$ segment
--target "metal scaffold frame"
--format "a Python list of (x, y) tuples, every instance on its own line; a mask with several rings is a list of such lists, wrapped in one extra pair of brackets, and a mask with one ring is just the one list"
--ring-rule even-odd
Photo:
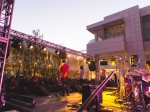
[(9, 41), (10, 35), (10, 31), (12, 19), (14, 6), (15, 0), (0, 0), (0, 23), (2, 31), (1, 29), (0, 32), (0, 94), (1, 94), (3, 78), (5, 65), (7, 52)]
[[(64, 47), (64, 46), (59, 45), (45, 40), (41, 39), (31, 35), (20, 32), (12, 29), (10, 31), (10, 36), (16, 38), (23, 40), (25, 40), (32, 43), (41, 44), (39, 45), (54, 49), (58, 50), (63, 51)], [(86, 58), (89, 58), (94, 60), (95, 59), (94, 56), (89, 55), (81, 52), (79, 51), (78, 51), (65, 47), (65, 51), (68, 53), (72, 54)], [(0, 31), (3, 31), (3, 29), (0, 25)]]

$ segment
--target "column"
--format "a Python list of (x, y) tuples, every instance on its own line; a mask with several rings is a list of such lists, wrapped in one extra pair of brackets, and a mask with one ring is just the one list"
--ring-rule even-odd
[[(99, 54), (95, 54), (95, 59), (96, 71), (99, 72), (99, 66), (100, 68), (99, 61)], [(98, 42), (98, 31), (95, 31), (94, 34), (95, 38), (95, 42)], [(97, 73), (95, 72), (96, 77), (95, 75), (96, 83), (97, 85), (98, 83), (99, 77)]]
[(100, 64), (99, 61), (99, 55), (97, 54), (95, 54), (95, 62), (96, 68), (95, 76), (96, 74), (95, 80), (96, 78), (96, 84), (98, 84), (99, 76), (97, 75), (100, 75), (96, 73), (97, 71), (99, 73)]
[(94, 34), (95, 38), (95, 42), (98, 42), (98, 31), (95, 31)]

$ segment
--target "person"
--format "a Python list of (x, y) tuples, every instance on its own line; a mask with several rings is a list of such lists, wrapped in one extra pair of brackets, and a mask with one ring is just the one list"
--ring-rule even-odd
[(96, 71), (96, 73), (95, 84), (97, 84), (98, 86), (99, 80), (99, 71)]
[(82, 87), (83, 82), (83, 78), (84, 74), (83, 66), (80, 66), (79, 79), (80, 77), (80, 86)]
[(150, 73), (150, 61), (149, 60), (145, 62), (146, 68), (147, 68), (149, 73)]
[(106, 71), (103, 66), (100, 67), (101, 73), (101, 81), (105, 80), (106, 76)]
[(68, 74), (69, 70), (69, 65), (65, 63), (65, 61), (63, 58), (62, 63), (59, 68), (60, 72), (60, 74), (62, 85), (62, 96), (65, 96), (65, 92), (66, 90), (66, 94), (69, 95), (68, 91), (67, 87), (68, 89), (68, 76), (69, 72)]

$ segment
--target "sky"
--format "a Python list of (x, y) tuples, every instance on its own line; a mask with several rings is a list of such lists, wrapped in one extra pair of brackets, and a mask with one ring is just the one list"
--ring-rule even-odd
[(134, 6), (139, 5), (139, 9), (147, 6), (150, 5), (150, 0), (15, 0), (14, 10), (13, 15), (12, 24), (11, 28), (18, 31), (28, 34), (33, 35), (31, 30), (35, 30), (39, 29), (40, 31), (40, 35), (43, 35), (43, 39), (56, 44), (59, 44), (66, 47), (79, 51), (86, 50), (86, 46), (89, 41), (93, 39), (94, 39), (94, 35), (89, 32), (85, 27), (89, 25), (103, 20), (104, 17), (123, 10)]

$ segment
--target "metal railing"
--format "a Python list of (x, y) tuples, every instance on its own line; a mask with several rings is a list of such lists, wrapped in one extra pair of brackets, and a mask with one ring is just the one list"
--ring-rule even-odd
[[(87, 109), (87, 107), (90, 103), (95, 97), (102, 89), (104, 87), (111, 77), (111, 76), (115, 74), (115, 71), (114, 71), (103, 81), (97, 88), (90, 96), (82, 105), (78, 110), (77, 112), (82, 112), (86, 107)], [(98, 103), (98, 105), (99, 105), (99, 104)]]

